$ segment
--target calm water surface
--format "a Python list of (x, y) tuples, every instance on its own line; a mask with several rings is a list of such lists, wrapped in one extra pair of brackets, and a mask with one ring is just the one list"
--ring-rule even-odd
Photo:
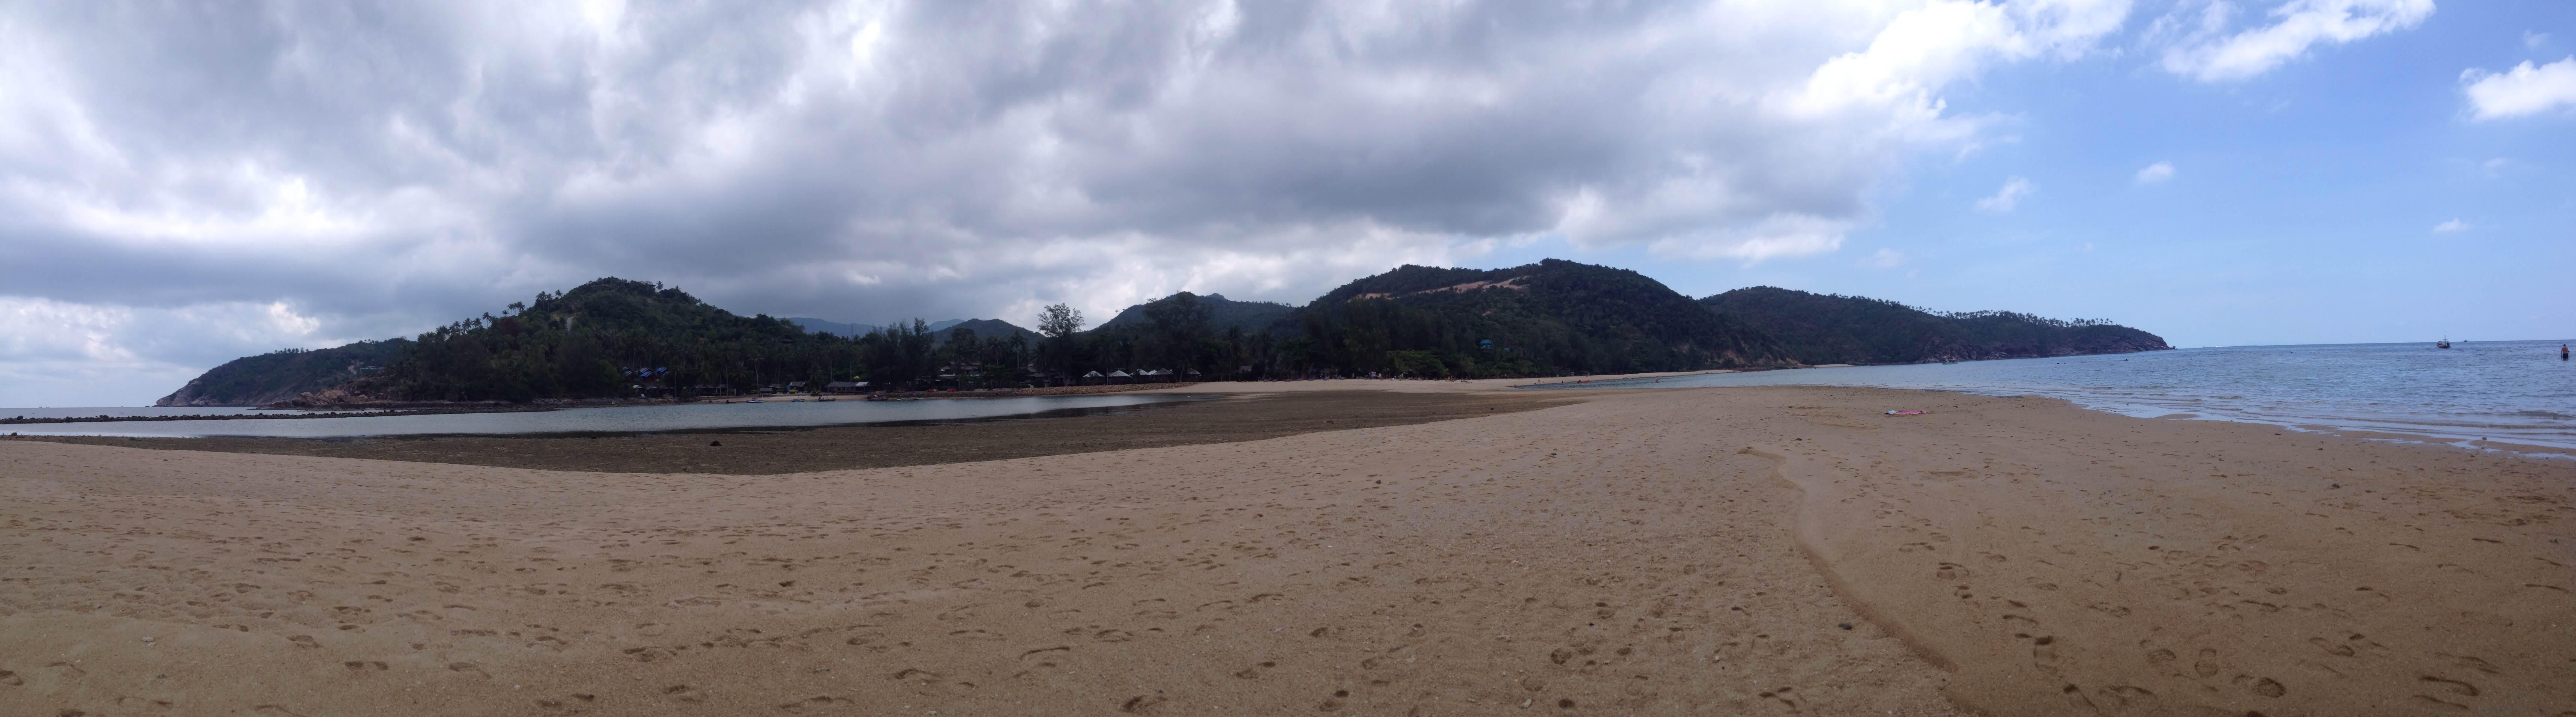
[[(1111, 395), (871, 402), (858, 400), (669, 405), (565, 409), (559, 411), (330, 418), (29, 424), (0, 426), (0, 433), (153, 437), (202, 437), (213, 436), (319, 438), (415, 435), (567, 434), (636, 433), (968, 420), (1096, 410), (1207, 398), (1203, 396), (1115, 394)], [(0, 416), (83, 417), (102, 415), (198, 415), (291, 413), (233, 408), (0, 408)]]
[(1585, 388), (1775, 385), (1827, 385), (1943, 390), (1990, 395), (2032, 395), (2062, 398), (2090, 408), (2143, 417), (2180, 417), (2258, 422), (2303, 428), (2384, 431), (2460, 441), (2482, 438), (2576, 450), (2576, 363), (2558, 359), (2559, 341), (2462, 342), (2445, 351), (2429, 343), (2234, 347), (2193, 349), (2120, 355), (1768, 371), (1582, 384)]

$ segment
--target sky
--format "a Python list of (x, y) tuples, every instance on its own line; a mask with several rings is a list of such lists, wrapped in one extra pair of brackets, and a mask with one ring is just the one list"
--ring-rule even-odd
[(143, 405), (226, 359), (273, 350), (403, 336), (607, 275), (667, 283), (731, 311), (850, 322), (995, 316), (1027, 325), (1041, 305), (1066, 301), (1101, 321), (1123, 307), (1180, 290), (1295, 303), (1405, 263), (1498, 269), (1552, 257), (1634, 269), (1695, 297), (1756, 284), (1891, 299), (1934, 310), (2000, 309), (2119, 321), (2187, 346), (2576, 338), (2576, 4), (2565, 0), (1805, 0), (1629, 1), (709, 2), (131, 3), (38, 1), (0, 4), (0, 406)]

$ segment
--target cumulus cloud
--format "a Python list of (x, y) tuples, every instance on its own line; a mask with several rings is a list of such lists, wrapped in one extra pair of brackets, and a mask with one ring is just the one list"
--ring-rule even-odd
[(2170, 72), (2203, 81), (2239, 80), (2259, 75), (2305, 55), (2312, 46), (2341, 44), (2413, 28), (2435, 12), (2434, 0), (2290, 0), (2268, 12), (2268, 23), (2236, 30), (2234, 3), (2212, 0), (2195, 4), (2185, 3), (2157, 23), (2158, 34), (2175, 38), (2162, 55), (2161, 65)]
[(2472, 118), (2479, 120), (2503, 119), (2576, 108), (2576, 55), (2538, 67), (2527, 60), (2502, 74), (2473, 69), (2463, 72), (2464, 93), (2469, 101)]
[(2157, 162), (2137, 171), (2134, 176), (2133, 180), (2136, 185), (2145, 185), (2161, 183), (2172, 179), (2176, 173), (2175, 167), (2170, 162)]
[(2023, 177), (2014, 176), (2007, 179), (1995, 194), (1977, 201), (1975, 206), (1981, 210), (1993, 212), (2009, 212), (2016, 208), (2019, 201), (2035, 191), (2036, 185)]
[(230, 358), (288, 347), (345, 343), (367, 337), (330, 335), (319, 320), (286, 303), (216, 302), (173, 308), (146, 308), (90, 305), (44, 299), (0, 296), (0, 406), (95, 406), (102, 389), (125, 395), (151, 394), (146, 399), (170, 392), (206, 368), (169, 359), (207, 351)]
[(1865, 259), (1864, 263), (1870, 266), (1883, 269), (1894, 268), (1910, 262), (1910, 257), (1902, 252), (1887, 248), (1881, 248)]
[(2546, 44), (2549, 40), (2551, 35), (2547, 33), (2542, 33), (2534, 31), (2525, 31), (2524, 36), (2524, 43), (2527, 49), (2537, 49)]
[[(250, 351), (403, 334), (606, 274), (669, 282), (729, 308), (870, 322), (911, 315), (1029, 317), (1039, 304), (1067, 300), (1097, 314), (1179, 289), (1294, 301), (1398, 263), (1454, 263), (1505, 242), (1557, 236), (1587, 247), (1640, 246), (1669, 259), (1756, 263), (1838, 251), (1847, 232), (1876, 220), (1871, 198), (1913, 157), (1974, 147), (1991, 120), (1950, 111), (1940, 93), (1999, 64), (2083, 58), (2127, 20), (2130, 0), (1522, 3), (1386, 3), (1363, 0), (959, 3), (818, 0), (804, 3), (543, 4), (464, 2), (407, 5), (215, 7), (26, 3), (0, 5), (0, 296), (119, 318), (109, 324), (29, 319), (50, 347), (93, 338), (139, 361), (200, 368)], [(149, 342), (182, 321), (267, 328), (242, 306), (289, 306), (314, 329), (243, 328), (241, 341)]]
[(2455, 218), (2436, 225), (2432, 229), (2432, 233), (2454, 233), (2466, 231), (2472, 227), (2460, 219)]

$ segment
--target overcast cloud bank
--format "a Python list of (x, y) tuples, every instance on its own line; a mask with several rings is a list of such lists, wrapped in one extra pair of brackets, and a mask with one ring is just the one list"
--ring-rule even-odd
[[(1543, 236), (1585, 247), (1641, 246), (1667, 259), (1757, 264), (1839, 251), (1847, 234), (1876, 220), (1871, 200), (1912, 161), (1960, 155), (1994, 139), (1998, 118), (1950, 111), (1941, 93), (2004, 64), (2102, 58), (2133, 14), (2129, 0), (1839, 2), (1391, 3), (1353, 2), (584, 4), (291, 4), (126, 7), (97, 3), (23, 3), (0, 8), (0, 289), (2, 406), (101, 391), (44, 389), (124, 375), (153, 385), (110, 393), (126, 401), (161, 393), (201, 368), (250, 352), (400, 335), (604, 275), (667, 281), (727, 308), (874, 322), (915, 315), (1028, 317), (1043, 303), (1070, 301), (1096, 315), (1179, 289), (1298, 303), (1339, 282), (1404, 263), (1445, 264)], [(2157, 48), (2166, 70), (2200, 80), (2242, 80), (2324, 46), (2409, 28), (2432, 14), (2431, 0), (2296, 0), (2257, 17), (2230, 17), (2227, 3), (2183, 3), (2136, 41)], [(2036, 185), (2017, 177), (1982, 207), (2007, 212)]]

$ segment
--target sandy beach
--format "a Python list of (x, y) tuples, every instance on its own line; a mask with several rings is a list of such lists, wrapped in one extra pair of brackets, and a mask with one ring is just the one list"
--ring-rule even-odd
[[(1417, 403), (1349, 428), (1316, 409), (1293, 430), (1228, 429), (1130, 446), (1080, 438), (1154, 420), (1067, 430), (1009, 458), (921, 451), (893, 464), (808, 471), (549, 471), (570, 443), (521, 446), (526, 462), (493, 465), (253, 451), (0, 439), (0, 714), (213, 714), (1492, 715), (2576, 715), (2576, 461), (2315, 435), (2250, 424), (2125, 418), (2043, 399), (1814, 387), (1498, 394), (1490, 383), (1202, 384), (1187, 390), (1273, 393), (1391, 387), (1495, 403)], [(1223, 410), (1261, 404), (1221, 400), (1159, 410)]]

